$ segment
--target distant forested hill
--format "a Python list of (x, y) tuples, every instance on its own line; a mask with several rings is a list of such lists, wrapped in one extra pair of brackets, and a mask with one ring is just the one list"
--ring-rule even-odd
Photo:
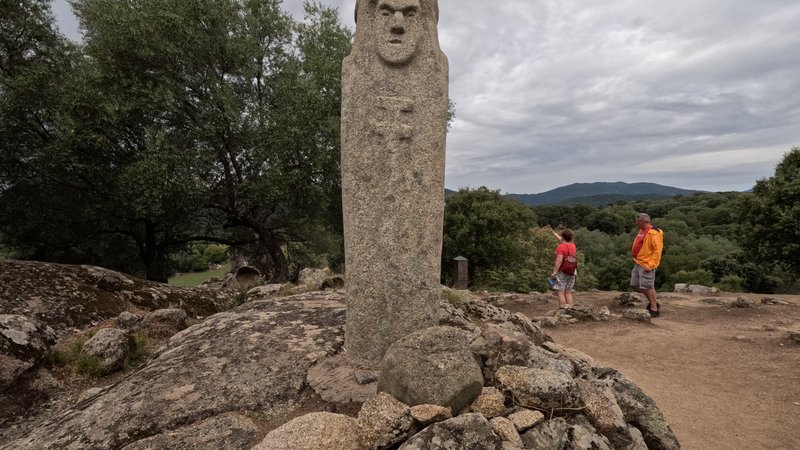
[(683, 189), (651, 183), (599, 182), (592, 183), (577, 183), (561, 187), (545, 192), (537, 194), (506, 194), (510, 197), (532, 206), (552, 204), (583, 204), (597, 206), (613, 203), (619, 201), (651, 200), (670, 197), (677, 195), (690, 195), (700, 191)]

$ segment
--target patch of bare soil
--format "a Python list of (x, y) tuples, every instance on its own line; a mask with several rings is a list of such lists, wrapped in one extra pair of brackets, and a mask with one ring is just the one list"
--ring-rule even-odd
[[(628, 321), (620, 317), (622, 308), (614, 300), (618, 292), (578, 292), (576, 302), (609, 307), (613, 316), (609, 322), (589, 322), (544, 329), (559, 343), (582, 351), (594, 357), (598, 364), (613, 367), (627, 375), (657, 402), (685, 449), (800, 449), (800, 344), (790, 342), (786, 335), (789, 330), (800, 330), (800, 296), (769, 296), (794, 305), (761, 305), (754, 308), (737, 308), (726, 306), (740, 295), (723, 293), (714, 297), (677, 293), (660, 294), (659, 299), (663, 313), (650, 324)], [(556, 297), (520, 296), (520, 300), (507, 302), (503, 307), (536, 318), (557, 307)], [(763, 295), (745, 294), (759, 303)]]

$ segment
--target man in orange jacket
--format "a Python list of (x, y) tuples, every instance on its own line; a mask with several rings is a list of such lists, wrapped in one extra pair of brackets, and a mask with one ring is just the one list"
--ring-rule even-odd
[(649, 301), (647, 309), (652, 317), (658, 317), (660, 313), (660, 307), (656, 298), (656, 291), (654, 286), (656, 270), (660, 263), (663, 246), (663, 231), (651, 225), (649, 215), (645, 213), (638, 213), (634, 221), (640, 230), (633, 243), (632, 250), (634, 265), (631, 275), (631, 285), (645, 295)]

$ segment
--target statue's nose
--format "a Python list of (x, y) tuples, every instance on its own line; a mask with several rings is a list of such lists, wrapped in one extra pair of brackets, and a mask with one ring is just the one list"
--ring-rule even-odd
[(400, 11), (395, 11), (392, 17), (391, 32), (394, 34), (404, 34), (404, 14)]

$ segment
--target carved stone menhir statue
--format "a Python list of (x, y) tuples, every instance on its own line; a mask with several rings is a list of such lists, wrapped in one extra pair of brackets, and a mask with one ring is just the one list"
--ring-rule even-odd
[(351, 54), (343, 61), (342, 104), (342, 177), (347, 293), (347, 325), (345, 345), (349, 361), (358, 365), (377, 366), (390, 344), (414, 331), (437, 324), (440, 289), (440, 267), (444, 197), (445, 138), (448, 109), (448, 66), (446, 58), (439, 48), (437, 32), (438, 0), (358, 0), (356, 4), (356, 32)]

